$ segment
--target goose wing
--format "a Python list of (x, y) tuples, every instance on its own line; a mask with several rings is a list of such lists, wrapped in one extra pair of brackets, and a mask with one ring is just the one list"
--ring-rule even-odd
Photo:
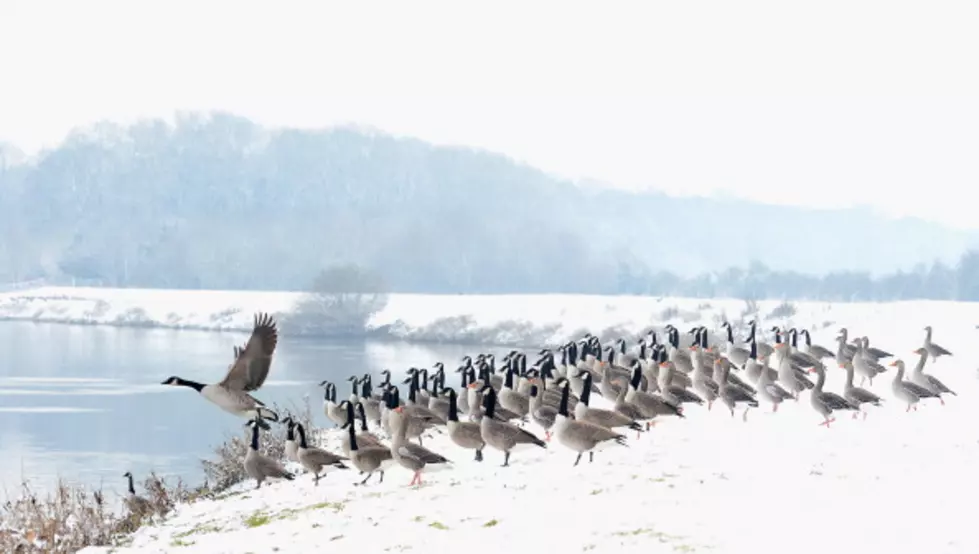
[(946, 393), (951, 394), (957, 396), (957, 394), (949, 388), (937, 378), (930, 375), (925, 375), (925, 376), (929, 383), (941, 393)]
[(312, 462), (326, 466), (327, 465), (333, 465), (349, 458), (334, 454), (320, 448), (314, 448), (305, 448), (304, 457), (307, 457)]
[(271, 360), (277, 344), (277, 332), (275, 320), (269, 314), (256, 314), (252, 333), (244, 348), (237, 348), (237, 357), (220, 385), (233, 390), (246, 391), (254, 391), (259, 389), (265, 381), (270, 369)]
[(881, 398), (868, 390), (858, 387), (853, 387), (846, 391), (845, 397), (852, 402), (859, 403), (865, 403), (878, 404), (881, 402)]
[(446, 463), (450, 461), (446, 458), (420, 445), (410, 442), (406, 442), (400, 446), (398, 451), (401, 456), (409, 455), (422, 461), (427, 464)]
[(907, 390), (921, 398), (937, 397), (938, 395), (923, 387), (912, 382), (903, 380), (901, 384), (905, 390)]
[(848, 401), (844, 398), (835, 393), (829, 392), (823, 392), (819, 397), (819, 402), (833, 410), (852, 410), (859, 409), (855, 405)]

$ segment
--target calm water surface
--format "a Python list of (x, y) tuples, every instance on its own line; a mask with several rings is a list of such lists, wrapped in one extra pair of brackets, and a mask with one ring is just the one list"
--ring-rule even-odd
[[(159, 385), (170, 374), (207, 383), (220, 380), (232, 358), (232, 346), (246, 341), (248, 334), (0, 322), (0, 346), (6, 354), (0, 375), (0, 498), (17, 491), (22, 478), (28, 478), (35, 489), (46, 489), (58, 478), (94, 485), (104, 482), (106, 490), (124, 491), (123, 473), (131, 471), (140, 477), (152, 469), (164, 475), (178, 475), (198, 484), (203, 478), (200, 461), (232, 433), (242, 433), (244, 421), (226, 413), (188, 389)], [(384, 342), (323, 342), (281, 339), (268, 381), (255, 396), (269, 404), (300, 405), (307, 394), (321, 425), (328, 425), (322, 411), (322, 390), (316, 386), (320, 381), (346, 379), (350, 374), (377, 373), (388, 367), (397, 375), (412, 365), (429, 366), (439, 359), (454, 368), (463, 355), (473, 353), (475, 347), (451, 346), (422, 346)], [(340, 385), (341, 396), (348, 390)]]

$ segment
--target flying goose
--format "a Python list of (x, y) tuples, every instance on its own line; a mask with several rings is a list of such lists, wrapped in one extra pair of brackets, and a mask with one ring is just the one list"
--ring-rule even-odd
[(281, 479), (292, 480), (296, 477), (289, 472), (278, 462), (258, 452), (261, 423), (255, 420), (250, 420), (244, 425), (251, 428), (251, 442), (244, 459), (244, 468), (247, 475), (256, 480), (256, 489), (260, 488), (263, 482), (268, 479)]
[(410, 486), (422, 484), (422, 472), (430, 468), (447, 468), (450, 461), (443, 456), (431, 451), (423, 446), (408, 442), (405, 432), (407, 428), (408, 417), (405, 411), (405, 407), (396, 407), (392, 414), (393, 419), (392, 424), (394, 434), (390, 448), (393, 458), (398, 464), (414, 473)]
[(321, 477), (321, 473), (325, 474), (338, 469), (349, 469), (342, 461), (348, 458), (334, 454), (318, 447), (310, 447), (307, 443), (305, 429), (301, 423), (295, 423), (295, 427), (299, 437), (299, 445), (297, 453), (300, 464), (314, 475), (314, 484), (317, 485)]
[(892, 383), (892, 391), (896, 398), (907, 404), (906, 412), (910, 412), (913, 408), (917, 412), (917, 404), (922, 398), (939, 396), (927, 389), (916, 384), (903, 379), (905, 370), (905, 365), (904, 361), (900, 359), (896, 359), (888, 365), (898, 368)]
[(930, 353), (925, 347), (921, 347), (913, 352), (920, 355), (919, 361), (913, 369), (911, 376), (911, 382), (916, 384), (926, 389), (937, 396), (942, 405), (946, 404), (940, 395), (944, 394), (958, 395), (950, 389), (934, 376), (924, 373), (923, 369), (926, 360)]
[(453, 443), (462, 448), (466, 449), (475, 450), (475, 461), (481, 462), (483, 459), (482, 451), (486, 444), (482, 437), (481, 431), (479, 423), (460, 421), (458, 416), (459, 412), (458, 406), (456, 401), (457, 397), (456, 391), (451, 388), (443, 389), (443, 394), (447, 396), (449, 401), (449, 408), (447, 426), (448, 434)]
[(235, 347), (236, 356), (223, 380), (218, 383), (206, 384), (171, 376), (160, 384), (174, 386), (182, 386), (194, 389), (202, 396), (222, 409), (239, 417), (255, 420), (265, 429), (270, 429), (265, 420), (278, 421), (278, 415), (248, 393), (260, 389), (268, 375), (273, 354), (277, 344), (277, 331), (274, 319), (266, 314), (257, 314), (254, 319), (253, 331), (244, 348)]
[(132, 473), (128, 471), (122, 476), (128, 479), (128, 493), (125, 499), (125, 503), (130, 513), (138, 517), (142, 517), (151, 514), (153, 510), (152, 503), (144, 497), (137, 495), (135, 491)]
[[(554, 434), (559, 443), (578, 454), (573, 465), (577, 466), (584, 452), (589, 452), (589, 462), (593, 462), (594, 450), (603, 450), (606, 446), (615, 445), (626, 446), (626, 437), (604, 426), (592, 422), (579, 419), (572, 420), (568, 412), (569, 382), (565, 379), (558, 384), (562, 389), (562, 399), (554, 427)], [(586, 407), (586, 397), (579, 402), (578, 407)]]
[[(488, 384), (484, 384), (482, 390), (485, 413), (480, 422), (481, 435), (485, 443), (497, 450), (502, 451), (505, 455), (503, 467), (508, 467), (511, 453), (517, 446), (533, 445), (546, 449), (546, 443), (528, 431), (512, 424), (495, 419), (496, 403), (496, 391)], [(469, 386), (476, 387), (476, 383)]]
[(924, 328), (926, 334), (923, 347), (931, 358), (933, 362), (940, 356), (950, 356), (953, 354), (936, 343), (932, 342), (932, 327), (929, 325)]
[[(643, 430), (643, 427), (638, 424), (635, 419), (629, 417), (618, 411), (598, 408), (593, 408), (588, 404), (591, 393), (586, 385), (583, 394), (575, 408), (574, 415), (575, 420), (588, 422), (605, 427), (609, 429), (614, 429), (620, 427), (627, 427), (638, 432)], [(563, 398), (566, 396), (562, 387), (562, 404), (568, 410), (568, 401)], [(583, 377), (587, 384), (592, 378), (591, 375), (586, 372)]]
[[(882, 399), (875, 394), (862, 388), (853, 385), (854, 373), (853, 363), (849, 361), (844, 363), (843, 369), (846, 371), (846, 379), (844, 387), (844, 397), (850, 402), (860, 408), (863, 413), (863, 418), (866, 419), (867, 415), (866, 411), (862, 409), (862, 404), (871, 404), (875, 406), (880, 406)], [(852, 417), (857, 418), (857, 411)]]
[(831, 423), (835, 421), (835, 417), (831, 417), (833, 411), (844, 410), (850, 410), (859, 411), (859, 407), (840, 396), (832, 392), (822, 390), (826, 379), (826, 371), (824, 366), (820, 364), (812, 367), (809, 371), (817, 374), (817, 382), (812, 390), (810, 401), (811, 405), (825, 420), (818, 424), (829, 428)]

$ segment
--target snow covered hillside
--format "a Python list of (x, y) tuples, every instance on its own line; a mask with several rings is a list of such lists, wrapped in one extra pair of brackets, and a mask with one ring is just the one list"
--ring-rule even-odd
[[(722, 321), (754, 318), (779, 324), (805, 325), (815, 333), (832, 333), (842, 324), (860, 328), (862, 333), (873, 337), (882, 332), (908, 333), (899, 340), (915, 340), (923, 324), (940, 322), (950, 317), (973, 328), (979, 320), (979, 311), (974, 304), (931, 301), (883, 303), (855, 303), (793, 302), (794, 315), (781, 312), (778, 301), (757, 302), (757, 313), (746, 313), (746, 303), (741, 300), (569, 295), (446, 295), (392, 294), (386, 308), (372, 318), (368, 330), (378, 337), (422, 341), (533, 346), (567, 340), (588, 331), (604, 338), (636, 335), (650, 326), (666, 324), (703, 324), (714, 329)], [(302, 294), (287, 292), (219, 291), (46, 287), (0, 294), (0, 320), (249, 331), (254, 313), (262, 310), (280, 315), (291, 311)], [(907, 323), (895, 329), (893, 322)]]

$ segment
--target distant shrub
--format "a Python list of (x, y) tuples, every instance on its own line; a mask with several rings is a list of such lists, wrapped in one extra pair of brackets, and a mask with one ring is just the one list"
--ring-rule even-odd
[(665, 308), (660, 312), (659, 319), (662, 321), (668, 321), (675, 318), (679, 316), (680, 312), (679, 307), (675, 306), (669, 306)]
[(304, 336), (340, 337), (363, 336), (370, 318), (384, 308), (388, 301), (387, 288), (381, 277), (372, 272), (354, 265), (331, 267), (317, 275), (310, 289), (297, 304), (293, 311), (281, 317), (280, 324), (283, 333)]
[(796, 306), (790, 302), (784, 301), (775, 307), (766, 317), (766, 319), (785, 319), (793, 317), (797, 312)]

